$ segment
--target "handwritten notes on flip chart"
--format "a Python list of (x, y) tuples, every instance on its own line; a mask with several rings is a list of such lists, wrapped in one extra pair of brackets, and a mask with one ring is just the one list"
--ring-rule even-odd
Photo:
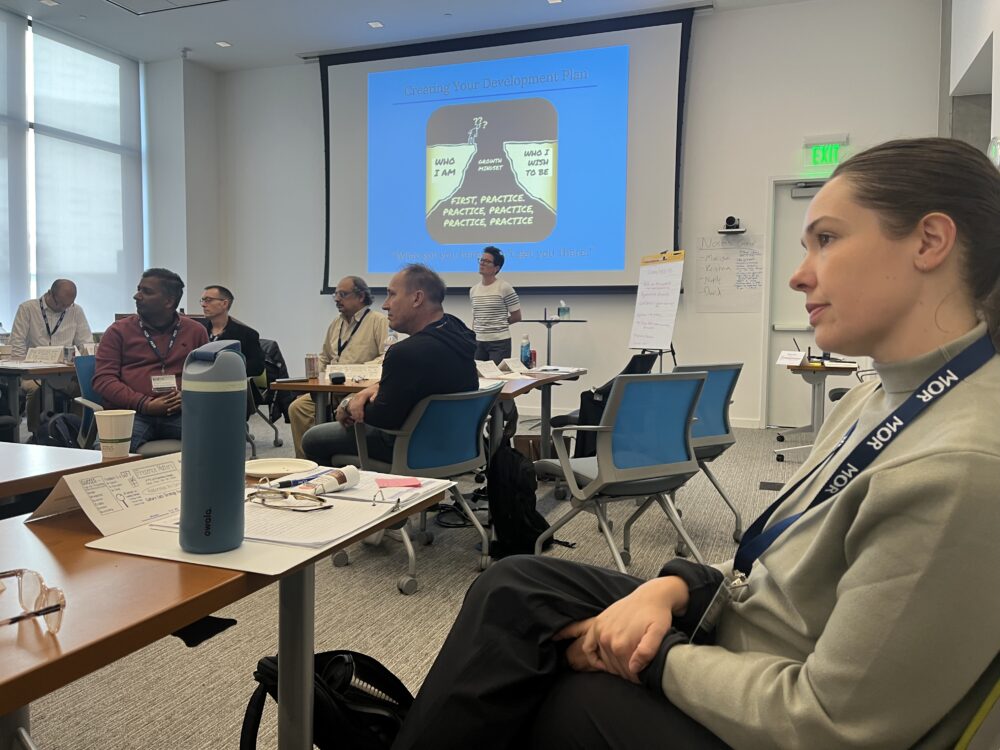
[(715, 237), (699, 237), (695, 253), (696, 270), (695, 305), (697, 312), (739, 313), (744, 312), (759, 312), (761, 308), (763, 283), (762, 235), (722, 235)]
[(653, 255), (641, 259), (638, 290), (629, 345), (629, 349), (670, 349), (682, 282), (684, 251)]

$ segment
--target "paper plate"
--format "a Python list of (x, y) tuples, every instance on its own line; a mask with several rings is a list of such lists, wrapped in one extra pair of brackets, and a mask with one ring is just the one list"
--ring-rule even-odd
[(294, 473), (306, 471), (316, 468), (318, 464), (310, 460), (293, 458), (271, 458), (251, 460), (245, 463), (245, 474), (252, 477), (267, 477), (272, 479)]

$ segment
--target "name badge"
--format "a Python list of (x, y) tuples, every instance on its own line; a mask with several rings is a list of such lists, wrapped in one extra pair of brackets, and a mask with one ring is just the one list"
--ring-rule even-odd
[(177, 385), (176, 376), (171, 374), (162, 374), (151, 376), (152, 391), (155, 393), (165, 393), (177, 390)]

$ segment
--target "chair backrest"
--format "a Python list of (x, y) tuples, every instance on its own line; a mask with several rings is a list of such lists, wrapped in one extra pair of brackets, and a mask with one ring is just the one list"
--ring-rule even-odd
[(92, 383), (96, 367), (96, 355), (77, 355), (74, 359), (77, 380), (79, 385), (82, 397), (96, 403), (102, 403), (100, 397), (93, 388)]
[(488, 388), (475, 391), (432, 395), (420, 401), (413, 409), (402, 427), (394, 445), (393, 473), (414, 474), (434, 478), (454, 476), (485, 466), (485, 447), (483, 439), (483, 426), (504, 385), (500, 382)]
[(618, 376), (614, 384), (600, 426), (613, 428), (598, 434), (597, 457), (601, 477), (609, 483), (685, 473), (694, 473), (698, 471), (691, 442), (691, 422), (707, 376), (704, 372)]
[[(619, 375), (644, 374), (650, 373), (654, 364), (659, 354), (655, 352), (643, 352), (638, 354), (634, 354)], [(617, 376), (594, 391), (605, 395), (609, 394)]]
[[(100, 397), (93, 388), (92, 383), (96, 367), (96, 355), (77, 355), (74, 359), (76, 375), (82, 397), (87, 400), (98, 404), (102, 403)], [(84, 408), (81, 424), (80, 435), (86, 436), (91, 434), (91, 426), (94, 420), (93, 411), (88, 408)]]
[(679, 366), (674, 368), (674, 373), (695, 372), (706, 372), (707, 378), (695, 412), (696, 419), (691, 428), (692, 444), (696, 449), (711, 446), (720, 448), (719, 452), (735, 442), (729, 417), (729, 406), (743, 363), (729, 363), (724, 364)]

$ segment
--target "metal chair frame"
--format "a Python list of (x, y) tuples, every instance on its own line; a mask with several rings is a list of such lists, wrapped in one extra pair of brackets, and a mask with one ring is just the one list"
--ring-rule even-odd
[[(627, 529), (654, 502), (659, 505), (681, 538), (699, 562), (703, 562), (703, 558), (685, 528), (674, 503), (674, 492), (696, 473), (699, 468), (691, 442), (691, 424), (699, 398), (707, 376), (704, 372), (695, 373), (631, 375), (619, 376), (614, 382), (600, 426), (567, 426), (553, 431), (558, 434), (570, 430), (593, 432), (597, 434), (596, 475), (581, 488), (572, 461), (589, 461), (593, 459), (570, 459), (565, 441), (557, 439), (553, 442), (562, 474), (571, 493), (571, 508), (535, 541), (535, 553), (539, 554), (546, 539), (552, 536), (570, 520), (583, 511), (593, 513), (618, 568), (623, 573), (631, 558), (627, 540), (622, 551), (617, 548), (606, 513), (607, 502), (640, 497), (645, 499), (625, 524)], [(666, 463), (623, 468), (615, 464), (614, 439), (624, 437), (622, 427), (619, 423), (619, 411), (627, 390), (632, 385), (644, 382), (654, 383), (663, 381), (696, 382), (688, 404), (676, 406), (681, 410), (682, 418), (678, 420), (685, 459)], [(641, 484), (651, 480), (662, 480), (653, 484), (658, 488), (651, 492)], [(627, 485), (634, 482), (636, 486), (631, 488)], [(629, 431), (626, 423), (624, 433)]]
[[(371, 459), (368, 454), (365, 425), (355, 424), (355, 434), (359, 461), (362, 469), (420, 477), (448, 479), (467, 473), (477, 471), (487, 463), (487, 448), (483, 436), (484, 428), (503, 387), (502, 381), (486, 389), (448, 394), (432, 394), (416, 404), (399, 430), (380, 430), (395, 437), (391, 464)], [(421, 429), (424, 418), (438, 404), (482, 399), (482, 408), (478, 411), (475, 425), (469, 425), (475, 446), (468, 451), (468, 457), (454, 463), (433, 465), (410, 466), (411, 447), (424, 446), (413, 439)], [(489, 535), (458, 488), (453, 485), (449, 490), (449, 494), (470, 520), (481, 538), (479, 569), (484, 571), (489, 562)], [(408, 556), (408, 573), (399, 580), (398, 587), (403, 594), (413, 593), (418, 589), (415, 552), (408, 530), (409, 518), (399, 524), (400, 537)], [(420, 513), (419, 541), (429, 545), (434, 538), (426, 528), (427, 510)], [(346, 559), (342, 556), (334, 561), (335, 566), (346, 564)]]

